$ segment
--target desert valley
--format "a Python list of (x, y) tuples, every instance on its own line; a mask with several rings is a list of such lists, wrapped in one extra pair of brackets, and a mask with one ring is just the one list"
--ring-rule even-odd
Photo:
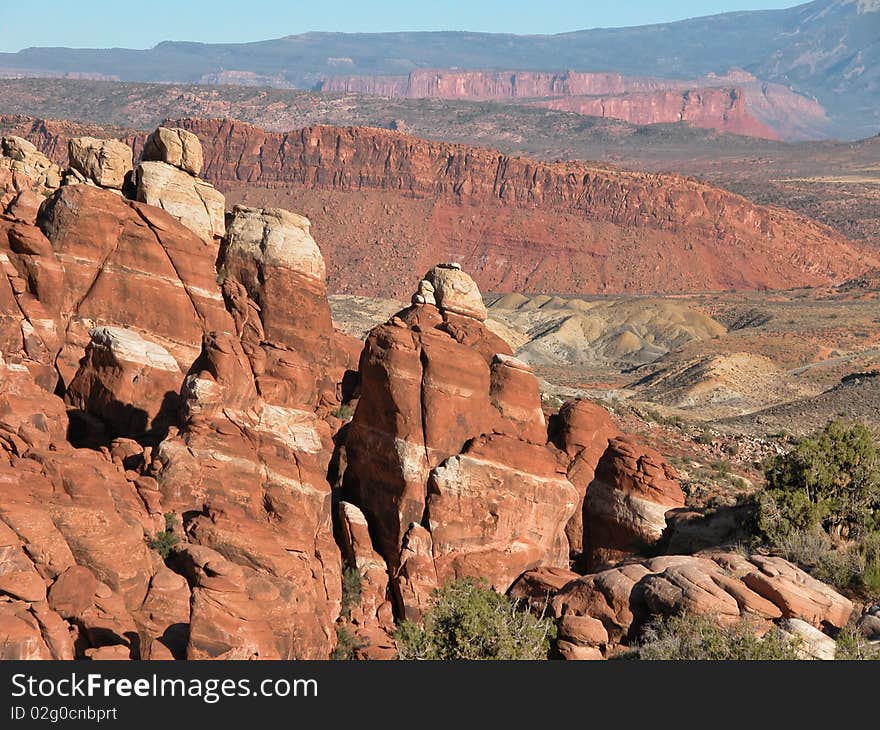
[[(36, 49), (0, 54), (0, 570), (0, 659), (177, 659), (722, 658), (880, 658), (880, 56), (880, 5), (870, 0), (820, 0), (787, 10), (738, 13), (660, 26), (468, 42), (467, 34), (309, 34), (255, 44), (160, 44), (149, 51)], [(444, 609), (498, 616), (494, 600), (512, 608), (518, 623), (504, 626), (491, 656), (444, 643), (432, 632)], [(702, 47), (676, 63), (667, 45), (708, 29), (719, 41), (713, 57)], [(693, 627), (752, 653), (707, 657), (694, 648)], [(612, 51), (637, 39), (640, 51), (610, 67)]]

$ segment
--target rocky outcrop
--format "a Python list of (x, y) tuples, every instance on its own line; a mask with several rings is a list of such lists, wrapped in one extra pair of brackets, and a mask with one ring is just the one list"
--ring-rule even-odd
[[(238, 338), (231, 334), (206, 335), (202, 353), (190, 370), (181, 391), (183, 420), (179, 433), (172, 432), (157, 448), (148, 473), (154, 478), (164, 510), (191, 514), (186, 523), (187, 542), (212, 549), (229, 561), (245, 568), (258, 587), (263, 585), (286, 618), (280, 625), (270, 624), (277, 658), (316, 658), (328, 655), (332, 644), (331, 624), (340, 609), (341, 573), (339, 552), (333, 540), (330, 489), (326, 476), (332, 448), (330, 428), (303, 404), (298, 408), (266, 401), (258, 395), (251, 364)], [(228, 596), (236, 602), (247, 600), (245, 587), (230, 573), (238, 597)]]
[[(569, 547), (563, 531), (576, 503), (576, 492), (565, 476), (560, 452), (546, 445), (546, 429), (528, 427), (543, 422), (537, 386), (519, 393), (521, 399), (533, 398), (533, 403), (516, 402), (509, 384), (504, 358), (510, 351), (506, 344), (490, 333), (479, 319), (459, 312), (483, 313), (476, 306), (477, 288), (458, 268), (441, 265), (424, 277), (433, 284), (437, 305), (418, 303), (370, 333), (360, 363), (361, 395), (346, 437), (346, 487), (372, 524), (377, 549), (391, 567), (399, 613), (417, 616), (432, 588), (456, 577), (481, 576), (503, 591), (525, 570), (543, 565), (566, 566)], [(534, 376), (525, 369), (517, 371), (524, 381), (534, 381)], [(453, 312), (442, 305), (448, 299)]]
[[(634, 174), (586, 164), (548, 164), (455, 145), (440, 145), (380, 130), (315, 128), (275, 135), (243, 123), (189, 119), (172, 123), (196, 134), (204, 146), (205, 176), (234, 202), (263, 207), (286, 206), (293, 193), (299, 211), (311, 217), (328, 265), (328, 282), (333, 291), (377, 296), (410, 296), (410, 280), (440, 259), (459, 261), (483, 290), (599, 293), (781, 288), (820, 285), (844, 280), (880, 263), (830, 230), (801, 215), (757, 205), (712, 186), (670, 174)], [(145, 136), (118, 129), (4, 117), (4, 128), (33, 140), (52, 160), (64, 159), (69, 136), (115, 134), (140, 150)], [(559, 186), (572, 188), (569, 195), (553, 195)], [(747, 82), (738, 76), (719, 85)]]
[(305, 218), (281, 209), (259, 209), (236, 205), (230, 218), (229, 229), (222, 247), (220, 275), (224, 278), (223, 290), (235, 318), (237, 330), (248, 350), (260, 392), (279, 403), (316, 404), (321, 400), (330, 401), (335, 398), (334, 385), (326, 378), (334, 359), (333, 346), (334, 333), (327, 296), (324, 260), (310, 232), (310, 222)]
[[(437, 266), (430, 270), (424, 280), (431, 285), (430, 292), (434, 302), (425, 299), (425, 303), (430, 303), (436, 305), (440, 310), (472, 318), (482, 322), (487, 318), (488, 314), (481, 295), (473, 279), (462, 271), (460, 265), (455, 264)], [(419, 294), (423, 294), (424, 286), (420, 285)]]
[[(181, 424), (157, 448), (148, 474), (155, 479), (164, 509), (194, 515), (185, 523), (188, 542), (214, 551), (235, 565), (220, 571), (223, 581), (213, 580), (210, 562), (194, 596), (205, 596), (205, 607), (231, 600), (228, 612), (235, 617), (235, 606), (256, 591), (266, 592), (269, 610), (253, 618), (258, 635), (248, 647), (227, 646), (231, 638), (191, 639), (188, 655), (211, 656), (247, 649), (262, 657), (316, 658), (328, 655), (334, 641), (333, 622), (339, 611), (341, 596), (341, 559), (333, 537), (331, 491), (327, 478), (333, 447), (331, 427), (315, 414), (318, 407), (336, 402), (332, 376), (335, 340), (326, 297), (323, 262), (305, 219), (282, 210), (238, 208), (232, 212), (228, 234), (221, 247), (219, 270), (225, 302), (233, 316), (231, 331), (205, 334), (200, 355), (190, 368), (181, 390)], [(371, 610), (374, 621), (382, 614), (378, 586)], [(207, 615), (205, 629), (216, 621), (228, 623), (230, 619)], [(203, 603), (199, 597), (199, 610), (193, 602), (193, 623), (195, 628)], [(233, 586), (213, 599), (216, 584)], [(271, 653), (264, 633), (269, 626)], [(235, 566), (244, 567), (243, 579)]]
[(225, 197), (207, 182), (198, 178), (203, 162), (203, 156), (201, 144), (195, 135), (184, 129), (159, 127), (145, 140), (142, 158), (134, 173), (133, 179), (135, 199), (152, 206), (162, 208), (208, 243), (225, 236)]
[(22, 602), (3, 617), (4, 630), (12, 639), (12, 651), (22, 658), (68, 658), (110, 646), (120, 647), (126, 656), (139, 656), (139, 626), (132, 613), (145, 602), (157, 564), (143, 537), (156, 531), (156, 523), (139, 498), (132, 476), (102, 452), (73, 448), (66, 439), (67, 419), (62, 400), (36, 385), (25, 366), (0, 360), (0, 541), (4, 545), (0, 579), (4, 592)]
[(614, 652), (616, 647), (637, 640), (644, 625), (655, 617), (686, 613), (709, 616), (722, 623), (734, 623), (746, 618), (766, 627), (785, 619), (801, 621), (815, 628), (839, 628), (846, 625), (853, 608), (850, 601), (784, 560), (757, 556), (747, 559), (737, 553), (708, 553), (692, 556), (663, 556), (640, 562), (627, 563), (611, 569), (577, 578), (558, 591), (552, 601), (566, 658), (600, 658)]
[[(333, 536), (331, 488), (327, 476), (334, 449), (332, 427), (317, 415), (339, 405), (336, 379), (350, 363), (349, 344), (333, 330), (326, 298), (323, 261), (304, 219), (284, 211), (236, 210), (224, 246), (202, 239), (164, 211), (94, 185), (64, 185), (40, 208), (39, 227), (0, 218), (0, 250), (4, 267), (0, 287), (0, 591), (20, 602), (0, 617), (0, 632), (14, 642), (11, 658), (327, 658), (336, 639), (333, 624), (341, 609), (341, 557)], [(380, 560), (370, 574), (376, 583), (375, 600), (362, 609), (376, 631), (391, 627), (390, 605), (379, 584), (387, 576)], [(370, 537), (357, 533), (358, 551)]]
[[(547, 421), (536, 376), (485, 323), (486, 312), (478, 286), (456, 263), (433, 266), (419, 283), (411, 305), (369, 333), (357, 366), (352, 361), (359, 344), (335, 332), (327, 303), (325, 265), (306, 218), (279, 209), (236, 206), (222, 242), (200, 237), (168, 213), (95, 184), (63, 185), (41, 204), (37, 225), (0, 215), (0, 656), (15, 659), (317, 659), (329, 656), (344, 625), (370, 645), (356, 650), (365, 658), (391, 658), (395, 619), (419, 620), (434, 590), (455, 577), (478, 577), (543, 611), (550, 604), (559, 624), (558, 653), (567, 658), (601, 658), (628, 641), (648, 617), (689, 610), (731, 620), (752, 613), (765, 622), (790, 619), (789, 630), (810, 635), (797, 619), (822, 628), (844, 625), (853, 606), (839, 595), (779, 558), (725, 554), (639, 558), (641, 547), (655, 549), (669, 507), (683, 504), (675, 474), (659, 454), (618, 433), (605, 412), (583, 401), (570, 404)], [(625, 557), (629, 562), (583, 577), (569, 572), (569, 559), (582, 553), (596, 567)], [(813, 634), (811, 654), (822, 654), (822, 642)], [(144, 163), (190, 174), (159, 160)], [(583, 520), (572, 519), (583, 502)]]
[(198, 135), (205, 150), (205, 176), (237, 203), (246, 197), (249, 205), (280, 206), (293, 194), (312, 217), (328, 263), (328, 281), (336, 292), (378, 296), (410, 297), (413, 279), (440, 259), (458, 261), (483, 291), (556, 291), (594, 293), (784, 288), (841, 281), (880, 262), (856, 249), (841, 236), (807, 218), (781, 209), (759, 206), (739, 196), (679, 175), (624, 172), (582, 163), (544, 163), (479, 149), (420, 140), (400, 133), (374, 129), (315, 127), (285, 134), (268, 133), (243, 123), (182, 119), (174, 123)]
[(583, 507), (586, 562), (594, 570), (611, 565), (640, 552), (659, 541), (667, 524), (666, 512), (684, 506), (684, 495), (678, 483), (676, 471), (654, 450), (640, 445), (636, 439), (628, 436), (620, 436), (611, 440), (609, 446), (596, 466), (594, 479), (587, 488)]
[(91, 331), (83, 362), (67, 389), (65, 399), (67, 403), (104, 421), (109, 431), (122, 437), (142, 437), (148, 433), (162, 432), (176, 420), (179, 390), (183, 375), (176, 360), (161, 346), (146, 340), (133, 331), (114, 327), (99, 327)]
[(613, 96), (573, 96), (532, 102), (534, 106), (576, 113), (587, 116), (618, 119), (639, 125), (685, 123), (695, 127), (711, 129), (726, 133), (757, 137), (772, 140), (782, 139), (780, 133), (764, 123), (750, 110), (747, 91), (738, 87), (697, 87), (684, 90), (673, 89), (644, 93), (631, 93)]
[(585, 526), (589, 520), (585, 515), (585, 498), (587, 491), (595, 476), (597, 466), (608, 448), (610, 440), (621, 435), (606, 409), (587, 400), (574, 400), (563, 405), (551, 426), (553, 439), (556, 444), (569, 458), (567, 473), (568, 478), (578, 491), (578, 502), (576, 510), (566, 527), (566, 534), (569, 542), (572, 558), (577, 561), (582, 560), (585, 547), (589, 542), (589, 537), (585, 532)]
[(88, 137), (74, 137), (69, 142), (69, 165), (87, 181), (102, 188), (121, 190), (129, 173), (132, 169), (132, 148), (121, 141)]
[(233, 326), (215, 281), (216, 245), (203, 242), (169, 215), (156, 208), (129, 201), (112, 192), (85, 185), (64, 186), (48, 200), (41, 210), (38, 229), (12, 226), (7, 234), (10, 260), (23, 279), (19, 300), (44, 354), (33, 359), (56, 364), (65, 386), (74, 380), (83, 352), (90, 341), (89, 333), (96, 325), (129, 328), (171, 353), (184, 372), (198, 355), (202, 334), (207, 330), (231, 330)]

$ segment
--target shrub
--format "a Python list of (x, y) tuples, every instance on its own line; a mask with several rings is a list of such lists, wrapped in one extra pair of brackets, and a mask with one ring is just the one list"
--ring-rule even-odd
[(794, 533), (781, 539), (775, 549), (781, 556), (811, 573), (816, 579), (834, 586), (839, 590), (861, 590), (870, 599), (880, 598), (880, 533), (874, 532), (867, 534), (860, 540), (844, 546), (835, 546), (830, 537), (818, 527), (802, 533)]
[(873, 601), (880, 599), (880, 531), (875, 531), (866, 536), (860, 544), (859, 549), (863, 557), (864, 566), (861, 575), (861, 584), (868, 598)]
[(825, 583), (829, 584), (842, 591), (859, 588), (864, 568), (864, 562), (859, 550), (855, 548), (843, 548), (841, 549), (832, 549), (821, 556), (816, 566), (810, 571), (815, 578)]
[(647, 628), (637, 649), (638, 658), (646, 660), (794, 660), (798, 658), (799, 641), (774, 628), (759, 638), (756, 632), (756, 626), (745, 620), (731, 626), (720, 626), (711, 617), (681, 614), (656, 621)]
[(774, 458), (766, 470), (766, 487), (758, 496), (758, 528), (770, 544), (775, 546), (793, 533), (820, 528), (838, 537), (855, 536), (868, 532), (876, 527), (875, 509), (880, 506), (880, 454), (871, 432), (862, 424), (848, 425), (839, 421), (833, 421), (817, 434), (799, 441), (791, 452)]
[(460, 579), (451, 582), (432, 594), (430, 605), (423, 617), (423, 625), (403, 621), (395, 635), (399, 659), (462, 660), (538, 660), (547, 658), (551, 641), (555, 636), (555, 623), (548, 617), (536, 617), (517, 602), (493, 590), (484, 582), (477, 583), (470, 579)]
[(165, 530), (158, 532), (148, 543), (150, 548), (157, 551), (163, 559), (167, 559), (170, 554), (172, 549), (179, 541), (179, 539), (173, 530), (177, 523), (177, 516), (173, 513), (169, 512), (164, 514), (165, 526)]
[(330, 414), (333, 416), (341, 420), (346, 421), (352, 417), (353, 413), (352, 408), (350, 404), (342, 404)]
[(837, 645), (835, 659), (847, 661), (858, 660), (867, 660), (880, 661), (880, 646), (873, 644), (866, 639), (855, 625), (851, 624), (840, 631), (836, 639)]
[(726, 477), (730, 475), (730, 464), (725, 461), (717, 461), (713, 466), (717, 473), (721, 477)]
[(341, 615), (346, 618), (350, 618), (352, 609), (360, 604), (362, 596), (362, 577), (358, 569), (354, 566), (348, 566), (344, 568), (342, 575), (342, 588)]
[(346, 626), (337, 626), (336, 630), (337, 636), (337, 643), (330, 656), (332, 660), (348, 661), (356, 659), (357, 651), (364, 648), (370, 643), (359, 637)]

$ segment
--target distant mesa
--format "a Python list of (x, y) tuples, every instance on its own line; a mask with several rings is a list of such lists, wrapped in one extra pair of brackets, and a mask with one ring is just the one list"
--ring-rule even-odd
[(798, 94), (779, 84), (769, 84), (744, 71), (732, 71), (724, 75), (710, 74), (692, 81), (628, 76), (616, 73), (502, 71), (420, 70), (401, 76), (330, 76), (318, 83), (317, 89), (326, 93), (341, 92), (405, 99), (431, 99), (517, 102), (590, 116), (617, 119), (639, 125), (682, 122), (698, 127), (736, 134), (772, 139), (802, 140), (823, 136), (828, 121), (825, 109), (816, 101)]

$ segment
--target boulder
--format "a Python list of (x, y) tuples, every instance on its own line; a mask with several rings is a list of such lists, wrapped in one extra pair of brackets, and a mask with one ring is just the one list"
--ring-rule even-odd
[(827, 585), (817, 580), (802, 570), (781, 558), (777, 557), (754, 555), (750, 561), (759, 569), (747, 573), (742, 579), (749, 588), (775, 604), (782, 610), (784, 617), (801, 619), (817, 627), (842, 627), (846, 625), (853, 610), (852, 602)]
[(27, 162), (36, 158), (36, 156), (41, 154), (33, 143), (21, 137), (16, 136), (0, 137), (0, 153), (4, 157), (17, 162)]
[(7, 206), (5, 212), (7, 216), (17, 221), (34, 225), (37, 219), (40, 207), (45, 199), (43, 195), (30, 189), (19, 191)]
[(803, 620), (792, 618), (784, 621), (780, 627), (781, 631), (795, 641), (798, 647), (797, 652), (800, 658), (806, 660), (834, 660), (837, 649), (837, 644), (835, 640), (815, 627)]
[(481, 322), (487, 319), (488, 313), (477, 285), (469, 275), (462, 271), (460, 266), (456, 264), (440, 264), (430, 270), (424, 278), (433, 288), (432, 293), (437, 306), (440, 310), (473, 318)]
[[(34, 200), (41, 200), (61, 185), (61, 169), (47, 157), (38, 151), (35, 145), (20, 136), (0, 137), (0, 212), (12, 213), (16, 217), (23, 217), (31, 224), (30, 215), (24, 216), (23, 203), (27, 203), (27, 207), (32, 207)], [(31, 193), (37, 197), (18, 201), (17, 212), (10, 206), (22, 193)]]
[(142, 154), (142, 160), (163, 162), (180, 169), (194, 176), (198, 176), (202, 170), (203, 160), (202, 146), (197, 136), (187, 130), (176, 128), (158, 127), (146, 140)]
[(117, 140), (98, 139), (90, 137), (74, 137), (69, 140), (68, 150), (70, 167), (78, 172), (89, 182), (103, 188), (122, 190), (127, 174), (132, 171), (132, 149), (126, 144)]
[(868, 607), (858, 621), (858, 628), (861, 634), (870, 641), (875, 642), (880, 641), (880, 604), (876, 604)]
[(527, 571), (520, 576), (509, 589), (508, 594), (514, 600), (527, 602), (531, 609), (537, 613), (544, 613), (549, 611), (552, 597), (570, 582), (579, 579), (580, 575), (564, 568), (542, 567)]
[(163, 209), (204, 240), (210, 242), (225, 235), (225, 197), (211, 185), (174, 166), (159, 161), (146, 161), (139, 164), (134, 173), (135, 200)]

